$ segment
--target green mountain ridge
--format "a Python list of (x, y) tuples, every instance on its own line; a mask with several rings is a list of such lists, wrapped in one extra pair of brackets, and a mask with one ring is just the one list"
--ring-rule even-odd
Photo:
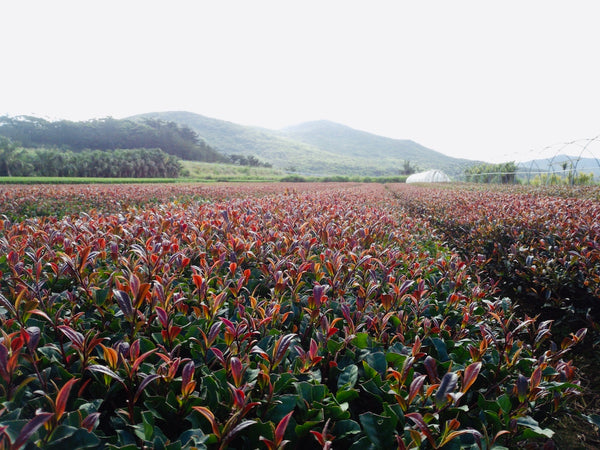
[(309, 175), (344, 175), (383, 176), (398, 175), (406, 160), (420, 170), (437, 169), (445, 171), (451, 176), (461, 175), (466, 167), (475, 161), (450, 157), (425, 147), (413, 141), (393, 139), (354, 129), (344, 125), (324, 120), (304, 123), (279, 130), (270, 130), (265, 128), (246, 126), (185, 111), (171, 111), (169, 112), (154, 112), (136, 115), (127, 119), (138, 120), (150, 118), (179, 123), (188, 127), (194, 131), (212, 147), (225, 154), (252, 155), (279, 168), (292, 172)]
[(409, 161), (421, 169), (440, 169), (452, 174), (462, 174), (465, 166), (474, 162), (464, 159), (453, 158), (423, 146), (414, 141), (405, 139), (395, 139), (373, 134), (330, 121), (320, 120), (300, 124), (282, 129), (286, 136), (336, 154), (375, 160), (381, 163), (393, 165), (400, 168), (404, 161)]

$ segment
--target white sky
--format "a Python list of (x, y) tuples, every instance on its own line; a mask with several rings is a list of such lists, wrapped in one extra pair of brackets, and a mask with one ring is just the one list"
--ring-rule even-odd
[(117, 118), (150, 111), (185, 110), (242, 124), (277, 128), (309, 120), (326, 119), (385, 136), (413, 140), (447, 155), (487, 160), (521, 160), (549, 145), (600, 135), (600, 3), (596, 0), (410, 1), (264, 0), (156, 1), (144, 0), (62, 1), (0, 0), (0, 114), (26, 114), (75, 120), (112, 116)]

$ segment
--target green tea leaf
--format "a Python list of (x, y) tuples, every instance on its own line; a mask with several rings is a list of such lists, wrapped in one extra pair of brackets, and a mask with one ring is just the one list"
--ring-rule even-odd
[(340, 420), (335, 422), (335, 424), (332, 430), (332, 434), (336, 437), (337, 440), (340, 440), (350, 436), (353, 436), (360, 433), (361, 429), (360, 424), (353, 420)]
[(336, 401), (339, 403), (349, 402), (359, 397), (359, 391), (356, 389), (350, 389), (342, 388), (337, 390), (337, 392), (335, 396)]
[(43, 448), (51, 450), (78, 449), (94, 449), (100, 447), (100, 440), (98, 436), (83, 429), (70, 426), (59, 425), (52, 435), (52, 440)]
[(379, 375), (384, 376), (386, 372), (387, 368), (387, 364), (384, 352), (374, 352), (370, 353), (366, 356), (364, 361), (366, 361), (370, 367), (374, 369)]
[(358, 332), (360, 333), (356, 333), (356, 337), (352, 340), (352, 344), (361, 349), (365, 349), (370, 347), (370, 343), (371, 339), (368, 334), (369, 333), (363, 332)]
[(338, 389), (344, 387), (353, 388), (358, 380), (358, 367), (353, 364), (352, 365), (346, 366), (338, 378), (337, 385)]
[(550, 438), (554, 435), (554, 431), (548, 429), (544, 429), (540, 428), (538, 422), (530, 416), (525, 416), (517, 419), (517, 424), (526, 427), (526, 430), (524, 430), (523, 434), (525, 438), (538, 437), (543, 437)]
[(367, 411), (359, 416), (360, 422), (367, 436), (371, 442), (380, 448), (391, 448), (395, 439), (394, 437), (395, 431), (394, 422), (391, 418), (375, 414)]

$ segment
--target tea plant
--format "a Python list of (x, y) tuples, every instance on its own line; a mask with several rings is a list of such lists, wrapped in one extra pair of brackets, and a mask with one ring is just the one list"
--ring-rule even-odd
[[(491, 448), (499, 445), (514, 447), (552, 439), (551, 416), (580, 391), (575, 368), (568, 359), (570, 350), (584, 338), (585, 329), (577, 330), (557, 344), (551, 341), (551, 323), (527, 316), (519, 317), (510, 298), (497, 298), (497, 285), (476, 275), (484, 262), (453, 252), (438, 239), (430, 221), (407, 212), (403, 203), (381, 185), (277, 185), (249, 191), (247, 186), (201, 188), (202, 201), (176, 201), (109, 212), (0, 222), (0, 319), (3, 333), (0, 342), (0, 447), (5, 448), (254, 448)], [(156, 191), (150, 190), (139, 204), (149, 204)]]

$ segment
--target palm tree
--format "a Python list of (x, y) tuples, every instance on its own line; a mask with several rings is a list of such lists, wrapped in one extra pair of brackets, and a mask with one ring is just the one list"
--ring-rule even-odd
[(12, 176), (10, 169), (12, 164), (15, 157), (16, 147), (12, 141), (4, 136), (0, 136), (0, 176)]

